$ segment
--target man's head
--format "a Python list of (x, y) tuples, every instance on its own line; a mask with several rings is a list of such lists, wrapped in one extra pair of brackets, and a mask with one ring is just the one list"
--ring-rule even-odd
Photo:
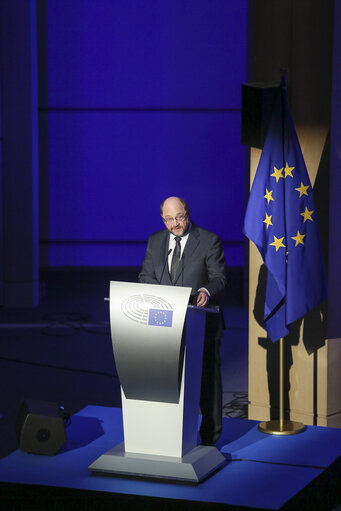
[(167, 229), (176, 236), (183, 236), (187, 232), (189, 224), (189, 209), (187, 204), (185, 200), (177, 197), (170, 197), (163, 201), (160, 207), (161, 215)]

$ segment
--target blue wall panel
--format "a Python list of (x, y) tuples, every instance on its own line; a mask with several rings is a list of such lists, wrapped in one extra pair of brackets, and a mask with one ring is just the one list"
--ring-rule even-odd
[[(83, 241), (79, 242), (51, 242), (48, 244), (43, 244), (41, 251), (42, 266), (61, 267), (73, 267), (77, 266), (92, 267), (99, 267), (99, 261), (102, 267), (118, 266), (120, 267), (127, 266), (132, 266), (137, 267), (141, 266), (145, 253), (146, 247), (146, 243), (122, 242), (90, 242)], [(224, 243), (225, 258), (228, 266), (240, 266), (243, 256), (243, 244), (238, 244)]]
[(240, 85), (245, 76), (247, 0), (47, 0), (47, 45), (48, 103), (48, 107), (134, 107), (177, 107), (204, 107), (223, 108), (240, 107)]
[(240, 205), (240, 196), (243, 192), (243, 174), (240, 170), (240, 163), (243, 159), (243, 148), (239, 145), (240, 119), (238, 114), (231, 116), (218, 113), (188, 115), (184, 113), (121, 113), (73, 112), (66, 116), (53, 112), (48, 114), (49, 148), (49, 205), (50, 221), (49, 238), (53, 240), (87, 240), (126, 239), (145, 240), (152, 231), (163, 227), (159, 213), (159, 203), (168, 196), (175, 194), (186, 197), (189, 203), (193, 218), (204, 227), (215, 230), (224, 240), (241, 240), (242, 212)]
[(140, 264), (146, 240), (150, 233), (163, 227), (159, 215), (159, 203), (166, 197), (173, 194), (184, 196), (189, 202), (193, 218), (199, 224), (219, 234), (233, 253), (232, 264), (243, 265), (242, 219), (244, 211), (244, 148), (240, 145), (241, 83), (245, 81), (247, 0), (152, 0), (138, 1), (48, 0), (40, 3), (39, 23), (40, 43), (40, 71), (41, 229), (44, 265), (107, 265), (114, 257), (105, 255), (115, 252), (114, 265)]

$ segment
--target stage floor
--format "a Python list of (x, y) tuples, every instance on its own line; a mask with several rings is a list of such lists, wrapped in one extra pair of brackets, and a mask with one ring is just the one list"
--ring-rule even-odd
[[(340, 485), (338, 459), (341, 453), (341, 429), (308, 426), (303, 433), (286, 437), (269, 435), (259, 432), (256, 421), (224, 418), (222, 437), (217, 446), (226, 458), (228, 464), (203, 482), (196, 486), (91, 474), (87, 467), (102, 454), (123, 440), (121, 409), (98, 406), (87, 406), (72, 417), (71, 425), (66, 429), (67, 441), (56, 456), (45, 456), (30, 454), (18, 450), (0, 460), (0, 482), (5, 483), (16, 483), (11, 487), (16, 488), (18, 484), (44, 487), (69, 488), (93, 492), (104, 492), (124, 496), (147, 497), (178, 502), (198, 503), (197, 509), (205, 509), (198, 504), (206, 503), (264, 509), (296, 509), (295, 505), (300, 504), (299, 509), (330, 509), (335, 503), (335, 494)], [(7, 485), (7, 494), (11, 485)], [(178, 507), (184, 509), (185, 505)]]

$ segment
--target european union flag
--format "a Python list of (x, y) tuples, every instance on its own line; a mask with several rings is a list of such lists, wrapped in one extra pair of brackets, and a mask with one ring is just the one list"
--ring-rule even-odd
[(154, 309), (150, 309), (149, 314), (148, 325), (157, 326), (167, 327), (171, 327), (172, 325), (173, 310)]
[(302, 154), (288, 102), (285, 80), (284, 77), (276, 95), (273, 111), (260, 160), (251, 190), (244, 222), (244, 234), (257, 245), (267, 268), (267, 279), (264, 318), (264, 326), (271, 340), (275, 341), (289, 334), (290, 330), (289, 325), (322, 302), (327, 296), (326, 282), (313, 191)]

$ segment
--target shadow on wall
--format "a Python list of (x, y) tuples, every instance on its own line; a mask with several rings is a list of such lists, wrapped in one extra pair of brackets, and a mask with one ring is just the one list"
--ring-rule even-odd
[[(290, 420), (290, 402), (289, 398), (290, 386), (290, 369), (293, 363), (292, 350), (292, 346), (297, 346), (300, 341), (300, 330), (303, 323), (302, 341), (308, 355), (313, 355), (314, 359), (313, 382), (313, 404), (314, 426), (317, 422), (317, 352), (321, 347), (325, 345), (327, 320), (326, 315), (326, 302), (321, 306), (314, 309), (298, 320), (291, 324), (291, 333), (284, 338), (283, 349), (283, 394), (284, 420)], [(279, 419), (279, 391), (280, 387), (279, 374), (280, 361), (279, 350), (280, 345), (279, 341), (273, 342), (267, 337), (258, 337), (258, 343), (262, 348), (266, 350), (266, 363), (268, 379), (268, 386), (270, 405), (270, 420), (274, 420)], [(267, 274), (267, 270), (264, 264), (260, 267), (253, 313), (258, 324), (264, 328), (263, 322)]]

